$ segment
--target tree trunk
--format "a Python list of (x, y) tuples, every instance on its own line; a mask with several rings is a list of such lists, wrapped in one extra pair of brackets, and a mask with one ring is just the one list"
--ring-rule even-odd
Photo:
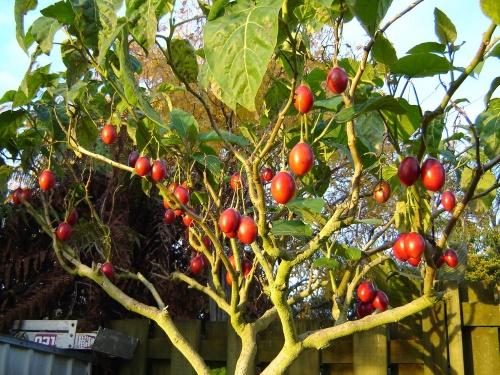
[(255, 375), (255, 362), (257, 350), (256, 335), (255, 329), (248, 325), (245, 329), (241, 337), (241, 341), (242, 343), (241, 348), (242, 348), (236, 364), (234, 375)]

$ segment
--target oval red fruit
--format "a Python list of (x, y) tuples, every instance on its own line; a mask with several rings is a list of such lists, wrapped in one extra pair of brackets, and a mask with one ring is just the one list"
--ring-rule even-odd
[(308, 86), (304, 85), (300, 85), (295, 91), (294, 106), (299, 113), (306, 113), (310, 111), (313, 105), (314, 98), (311, 90)]
[(371, 303), (358, 303), (356, 308), (356, 312), (359, 319), (360, 317), (360, 319), (373, 313), (374, 309)]
[(143, 177), (149, 174), (151, 169), (151, 165), (149, 159), (146, 157), (139, 157), (136, 162), (134, 167), (136, 174), (142, 177)]
[(450, 267), (455, 268), (458, 264), (459, 262), (458, 257), (456, 253), (453, 249), (447, 249), (443, 254), (443, 259), (446, 264)]
[(305, 174), (310, 171), (313, 166), (314, 162), (314, 154), (310, 146), (307, 143), (301, 142), (294, 146), (290, 152), (289, 157), (289, 162), (290, 168), (295, 175), (301, 176)]
[(285, 204), (290, 201), (293, 197), (295, 193), (296, 187), (295, 182), (292, 176), (287, 172), (282, 171), (277, 174), (272, 180), (271, 185), (271, 193), (276, 202), (283, 204)]
[(264, 168), (263, 168), (261, 172), (261, 180), (265, 182), (270, 182), (274, 176), (274, 173), (272, 169), (268, 167)]
[(357, 295), (359, 300), (366, 303), (371, 302), (375, 296), (376, 292), (376, 290), (374, 286), (371, 282), (367, 281), (363, 281), (365, 282), (360, 283), (357, 289)]
[(21, 202), (25, 201), (28, 202), (31, 200), (32, 194), (32, 190), (28, 188), (24, 189), (23, 189), (20, 195)]
[(394, 244), (392, 250), (393, 248), (393, 254), (398, 260), (403, 261), (407, 261), (409, 257), (405, 249), (405, 238), (407, 234), (404, 233), (399, 235)]
[(420, 264), (421, 260), (420, 256), (419, 258), (408, 258), (407, 262), (411, 265), (411, 266), (416, 267)]
[(189, 203), (190, 196), (189, 198), (189, 193), (187, 189), (181, 186), (179, 186), (175, 188), (174, 195), (177, 199), (182, 205), (187, 205), (188, 201)]
[[(236, 233), (237, 230), (240, 223), (240, 215), (234, 208), (229, 208), (221, 213), (219, 220), (219, 228), (229, 237), (229, 234)], [(235, 237), (230, 237), (231, 239)]]
[(56, 235), (60, 241), (66, 241), (71, 237), (72, 231), (72, 226), (65, 222), (59, 224), (56, 230)]
[(55, 183), (55, 177), (54, 173), (50, 170), (44, 170), (39, 177), (39, 185), (42, 191), (49, 191), (54, 187)]
[(432, 158), (428, 158), (422, 165), (421, 170), (421, 177), (423, 186), (428, 190), (435, 192), (440, 190), (443, 186), (445, 182), (445, 172), (444, 168), (440, 162), (436, 159)]
[(163, 161), (157, 160), (153, 163), (151, 171), (151, 177), (153, 181), (158, 182), (164, 179), (166, 175), (166, 171), (165, 164)]
[(389, 184), (385, 181), (381, 180), (383, 181), (378, 182), (373, 191), (373, 197), (375, 201), (381, 204), (386, 202), (390, 197), (391, 193), (391, 189)]
[(69, 225), (73, 226), (77, 223), (78, 217), (78, 211), (77, 213), (76, 209), (73, 209), (67, 216), (65, 220)]
[(375, 296), (373, 300), (372, 299), (372, 304), (373, 308), (378, 310), (381, 312), (386, 311), (389, 304), (389, 299), (387, 295), (382, 291), (377, 291)]
[(101, 270), (104, 275), (109, 279), (112, 279), (114, 275), (115, 269), (114, 271), (114, 266), (109, 262), (105, 262), (105, 263), (101, 265)]
[(252, 267), (252, 262), (249, 260), (245, 258), (244, 258), (242, 262), (242, 271), (243, 275), (245, 278), (250, 274)]
[(169, 209), (166, 209), (164, 215), (164, 219), (163, 219), (166, 224), (172, 224), (175, 220), (176, 216), (173, 210)]
[(442, 203), (444, 209), (449, 212), (453, 211), (454, 207), (455, 207), (456, 203), (455, 195), (451, 192), (450, 191), (446, 191), (442, 194), (441, 199), (441, 205)]
[(19, 205), (21, 203), (21, 199), (22, 193), (23, 192), (22, 188), (17, 188), (12, 194), (12, 201), (15, 206)]
[(107, 124), (102, 128), (101, 133), (101, 138), (103, 142), (104, 143), (108, 145), (114, 143), (117, 137), (117, 134), (114, 126), (110, 124)]
[(183, 224), (187, 227), (192, 227), (194, 225), (193, 222), (193, 218), (190, 216), (186, 214), (185, 216), (184, 214), (182, 221), (183, 219)]
[(416, 232), (411, 232), (406, 235), (405, 240), (405, 245), (404, 243), (406, 253), (408, 254), (409, 258), (420, 258), (424, 251), (426, 246), (424, 238), (420, 234)]
[(128, 159), (128, 165), (133, 168), (134, 168), (137, 161), (139, 157), (139, 155), (138, 151), (134, 150), (130, 152)]
[(346, 72), (342, 68), (338, 67), (333, 67), (329, 72), (327, 78), (327, 86), (330, 91), (336, 94), (340, 94), (346, 90), (348, 82), (348, 78)]
[(237, 232), (238, 238), (242, 243), (247, 245), (252, 243), (256, 240), (257, 236), (257, 226), (253, 218), (247, 216), (243, 216), (240, 221), (240, 223)]
[(230, 185), (231, 189), (236, 191), (242, 187), (242, 179), (239, 173), (234, 173), (230, 178)]
[(414, 184), (417, 180), (420, 174), (420, 169), (419, 164), (417, 159), (413, 157), (405, 157), (399, 166), (398, 171), (398, 176), (402, 184), (406, 186), (410, 186)]
[(203, 270), (205, 267), (205, 262), (202, 255), (200, 254), (197, 255), (191, 259), (190, 264), (190, 269), (191, 273), (195, 275), (199, 275)]

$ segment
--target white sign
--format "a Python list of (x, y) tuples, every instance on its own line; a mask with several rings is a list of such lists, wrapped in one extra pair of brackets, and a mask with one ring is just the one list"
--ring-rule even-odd
[(77, 320), (23, 320), (19, 321), (15, 321), (10, 332), (16, 337), (42, 344), (59, 348), (74, 348), (76, 332)]
[(74, 346), (75, 349), (88, 350), (92, 349), (92, 345), (93, 345), (97, 335), (97, 332), (91, 332), (87, 333), (76, 333), (75, 341)]

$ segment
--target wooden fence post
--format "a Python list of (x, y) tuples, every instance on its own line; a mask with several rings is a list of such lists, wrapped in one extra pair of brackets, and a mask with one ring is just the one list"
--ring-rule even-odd
[[(195, 350), (199, 350), (200, 345), (201, 333), (201, 320), (187, 320), (185, 321), (176, 321), (175, 323), (177, 327), (181, 333), (189, 343), (193, 346)], [(172, 347), (170, 371), (171, 375), (195, 375), (196, 373), (185, 357), (176, 349)]]
[(370, 330), (353, 334), (353, 369), (355, 375), (386, 375), (388, 370), (388, 359), (387, 330), (387, 326), (381, 326)]
[(447, 328), (448, 344), (450, 371), (450, 375), (465, 375), (464, 362), (463, 342), (462, 335), (462, 315), (461, 304), (458, 286), (457, 282), (452, 282), (447, 285), (447, 290), (445, 299)]
[(447, 348), (445, 318), (445, 306), (444, 302), (438, 302), (436, 305), (423, 311), (422, 320), (422, 327), (424, 350), (423, 356), (424, 364), (424, 375), (446, 374), (448, 371)]
[(120, 375), (146, 375), (147, 361), (148, 341), (150, 321), (145, 319), (125, 319), (123, 320), (114, 320), (110, 322), (110, 328), (124, 333), (139, 339), (138, 345), (134, 353), (134, 357), (120, 366), (118, 373)]
[[(320, 368), (320, 358), (318, 350), (304, 350), (295, 361), (291, 365), (287, 372), (288, 375), (298, 375), (309, 374), (314, 375), (319, 374)], [(305, 332), (317, 329), (319, 325), (317, 321), (304, 321), (299, 320), (295, 322), (299, 335)]]

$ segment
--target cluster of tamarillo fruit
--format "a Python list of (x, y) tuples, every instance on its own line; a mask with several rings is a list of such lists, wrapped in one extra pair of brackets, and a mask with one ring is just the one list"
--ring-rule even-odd
[(358, 286), (356, 294), (359, 301), (356, 306), (356, 314), (360, 319), (366, 316), (371, 315), (377, 309), (380, 313), (388, 309), (389, 303), (389, 299), (387, 295), (382, 291), (377, 289), (372, 282), (368, 281), (362, 281)]

